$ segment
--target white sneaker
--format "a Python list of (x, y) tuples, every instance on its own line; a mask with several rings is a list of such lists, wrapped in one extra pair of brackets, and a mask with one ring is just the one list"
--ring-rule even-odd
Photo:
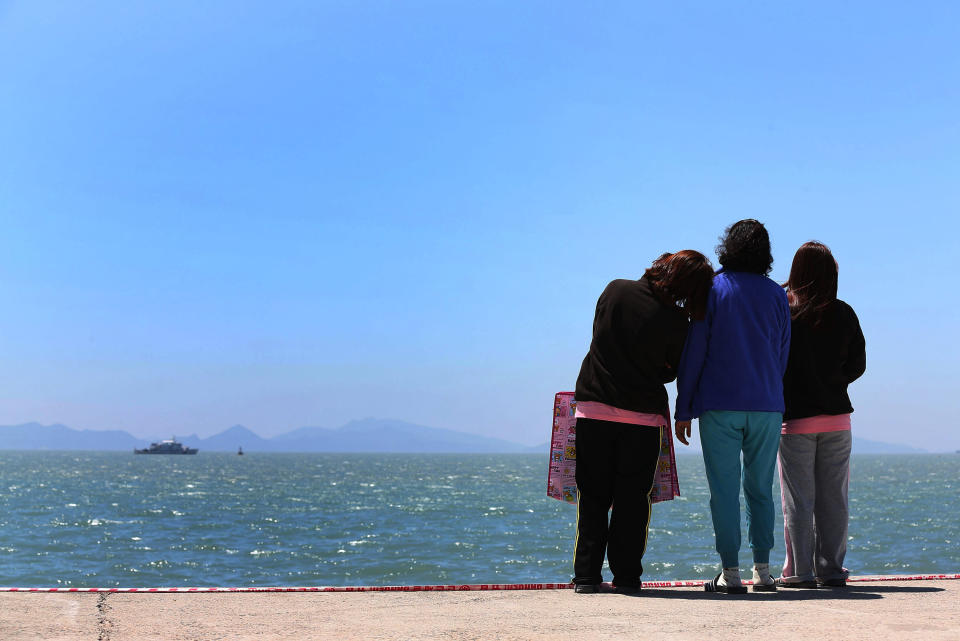
[(776, 582), (771, 576), (769, 570), (769, 563), (755, 563), (753, 569), (753, 591), (759, 591), (772, 592), (777, 590)]

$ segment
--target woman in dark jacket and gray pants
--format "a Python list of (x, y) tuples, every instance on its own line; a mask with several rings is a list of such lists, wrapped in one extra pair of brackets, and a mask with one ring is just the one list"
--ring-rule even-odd
[(786, 550), (786, 560), (778, 584), (783, 587), (815, 588), (822, 585), (836, 587), (844, 586), (848, 572), (843, 566), (847, 541), (849, 463), (851, 446), (850, 415), (853, 411), (846, 387), (864, 373), (866, 363), (864, 338), (855, 311), (837, 297), (838, 275), (837, 263), (826, 246), (817, 242), (809, 242), (798, 248), (786, 287), (791, 310), (792, 340), (784, 384), (785, 410), (779, 453)]

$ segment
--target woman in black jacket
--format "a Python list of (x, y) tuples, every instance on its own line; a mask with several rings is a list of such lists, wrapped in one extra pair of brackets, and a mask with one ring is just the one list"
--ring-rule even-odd
[(808, 242), (800, 247), (794, 258), (786, 288), (791, 309), (792, 339), (787, 369), (784, 378), (785, 411), (779, 453), (786, 549), (786, 558), (779, 585), (785, 587), (815, 588), (823, 585), (837, 587), (844, 586), (848, 572), (843, 566), (847, 541), (849, 463), (851, 444), (850, 415), (853, 411), (846, 387), (864, 373), (866, 363), (864, 338), (855, 311), (837, 297), (838, 277), (837, 263), (827, 247), (819, 242)]
[(576, 479), (578, 491), (578, 515), (573, 578), (578, 593), (596, 593), (602, 580), (601, 570), (606, 553), (616, 591), (630, 593), (639, 590), (651, 506), (650, 495), (654, 483), (663, 429), (669, 430), (670, 415), (665, 384), (675, 379), (689, 318), (703, 318), (714, 272), (707, 258), (695, 251), (686, 250), (660, 256), (639, 280), (613, 280), (598, 299), (590, 348), (582, 364), (576, 386)]

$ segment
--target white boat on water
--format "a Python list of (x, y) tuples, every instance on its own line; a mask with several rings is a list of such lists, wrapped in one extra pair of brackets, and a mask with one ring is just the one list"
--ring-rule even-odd
[(185, 455), (192, 455), (197, 454), (199, 448), (190, 448), (178, 442), (173, 437), (170, 439), (152, 443), (149, 448), (139, 449), (134, 449), (134, 454), (162, 454)]

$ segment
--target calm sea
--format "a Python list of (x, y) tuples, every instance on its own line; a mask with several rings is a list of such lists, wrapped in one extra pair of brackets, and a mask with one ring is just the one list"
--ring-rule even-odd
[[(30, 587), (281, 586), (563, 582), (570, 579), (576, 508), (545, 497), (547, 455), (427, 455), (231, 454), (203, 453), (196, 456), (136, 456), (124, 453), (0, 452), (0, 585)], [(852, 462), (850, 539), (847, 565), (855, 574), (960, 572), (960, 455), (859, 455)], [(681, 579), (713, 576), (716, 565), (703, 464), (697, 455), (679, 457), (682, 498), (654, 506), (644, 578)], [(773, 564), (782, 560), (782, 538), (778, 535)], [(742, 563), (747, 567), (750, 555), (745, 548)]]

